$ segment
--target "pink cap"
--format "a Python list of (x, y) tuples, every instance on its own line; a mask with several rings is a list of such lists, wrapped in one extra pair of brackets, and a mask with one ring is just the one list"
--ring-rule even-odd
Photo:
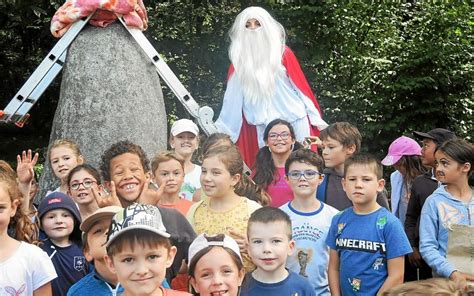
[(414, 140), (410, 138), (405, 136), (401, 136), (392, 142), (389, 147), (387, 156), (380, 162), (386, 166), (394, 165), (395, 163), (399, 161), (402, 156), (421, 155), (421, 148), (419, 144)]

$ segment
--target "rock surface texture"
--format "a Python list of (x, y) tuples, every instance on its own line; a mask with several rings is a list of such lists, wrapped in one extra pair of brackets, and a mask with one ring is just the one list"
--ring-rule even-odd
[[(57, 139), (68, 138), (77, 142), (87, 162), (97, 167), (100, 162), (100, 156), (110, 145), (120, 140), (129, 140), (140, 145), (150, 157), (166, 148), (167, 138), (167, 123), (162, 91), (158, 75), (153, 65), (132, 37), (120, 23), (115, 23), (105, 28), (86, 26), (70, 47), (62, 76), (60, 96), (50, 137), (50, 143)], [(59, 184), (52, 174), (51, 168), (48, 161), (39, 188), (55, 189)], [(45, 191), (37, 197), (44, 198)]]

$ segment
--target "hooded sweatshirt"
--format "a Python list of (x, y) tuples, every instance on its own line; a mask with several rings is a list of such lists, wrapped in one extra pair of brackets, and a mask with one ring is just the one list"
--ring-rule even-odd
[(453, 224), (474, 225), (474, 198), (472, 198), (468, 204), (463, 202), (456, 198), (446, 191), (445, 186), (441, 186), (434, 191), (432, 195), (428, 197), (422, 209), (420, 225), (420, 252), (423, 258), (436, 274), (443, 277), (448, 277), (456, 270), (452, 264), (446, 258), (448, 239), (449, 233), (449, 229)]

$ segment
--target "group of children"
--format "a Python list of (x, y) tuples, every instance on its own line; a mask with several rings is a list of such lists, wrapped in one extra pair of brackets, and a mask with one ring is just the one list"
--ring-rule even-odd
[(445, 129), (435, 129), (427, 133), (414, 132), (414, 136), (423, 141), (423, 149), (411, 138), (401, 137), (393, 142), (383, 163), (398, 170), (391, 176), (392, 215), (389, 208), (381, 164), (375, 157), (360, 152), (362, 138), (356, 127), (344, 122), (332, 124), (320, 134), (321, 155), (296, 143), (290, 123), (280, 120), (270, 123), (264, 133), (266, 146), (258, 153), (255, 173), (250, 178), (243, 173), (244, 164), (239, 151), (227, 135), (213, 134), (202, 145), (201, 167), (191, 161), (199, 142), (199, 129), (191, 120), (180, 119), (171, 128), (170, 145), (174, 150), (157, 154), (150, 162), (141, 147), (128, 141), (117, 142), (102, 153), (100, 171), (88, 164), (75, 143), (69, 140), (56, 140), (49, 149), (49, 162), (61, 185), (43, 198), (37, 208), (32, 203), (36, 190), (33, 168), (39, 158), (30, 151), (20, 154), (16, 173), (6, 162), (0, 161), (0, 295), (190, 295), (295, 295), (391, 295), (415, 268), (419, 280), (422, 263), (433, 270), (434, 275), (452, 279), (463, 289), (474, 275), (457, 270), (445, 257), (451, 224), (473, 224), (473, 180), (474, 147)]

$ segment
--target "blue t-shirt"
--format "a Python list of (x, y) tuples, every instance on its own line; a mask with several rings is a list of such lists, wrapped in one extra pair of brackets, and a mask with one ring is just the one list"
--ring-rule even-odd
[(383, 284), (388, 275), (387, 268), (387, 260), (402, 256), (412, 252), (408, 239), (399, 220), (385, 208), (381, 208), (372, 213), (364, 215), (355, 214), (352, 207), (339, 213), (333, 218), (327, 239), (327, 243), (330, 248), (336, 250), (339, 255), (340, 271), (339, 278), (341, 291), (343, 295), (375, 295)]
[(69, 247), (60, 247), (53, 244), (50, 239), (48, 239), (43, 242), (42, 248), (48, 255), (52, 261), (58, 277), (52, 281), (52, 291), (54, 296), (65, 296), (69, 288), (85, 276), (86, 276), (89, 270), (88, 264), (84, 256), (81, 248), (74, 242)]
[(256, 280), (252, 277), (251, 273), (247, 273), (242, 286), (241, 291), (241, 296), (254, 296), (269, 295), (276, 296), (280, 295), (285, 296), (301, 296), (316, 295), (314, 290), (311, 285), (306, 279), (299, 275), (289, 270), (289, 275), (283, 281), (269, 284), (260, 282)]
[(108, 283), (94, 270), (75, 284), (68, 290), (67, 296), (78, 296), (96, 294), (94, 295), (108, 296), (119, 295), (123, 293), (124, 291), (123, 287), (119, 285), (114, 288)]

